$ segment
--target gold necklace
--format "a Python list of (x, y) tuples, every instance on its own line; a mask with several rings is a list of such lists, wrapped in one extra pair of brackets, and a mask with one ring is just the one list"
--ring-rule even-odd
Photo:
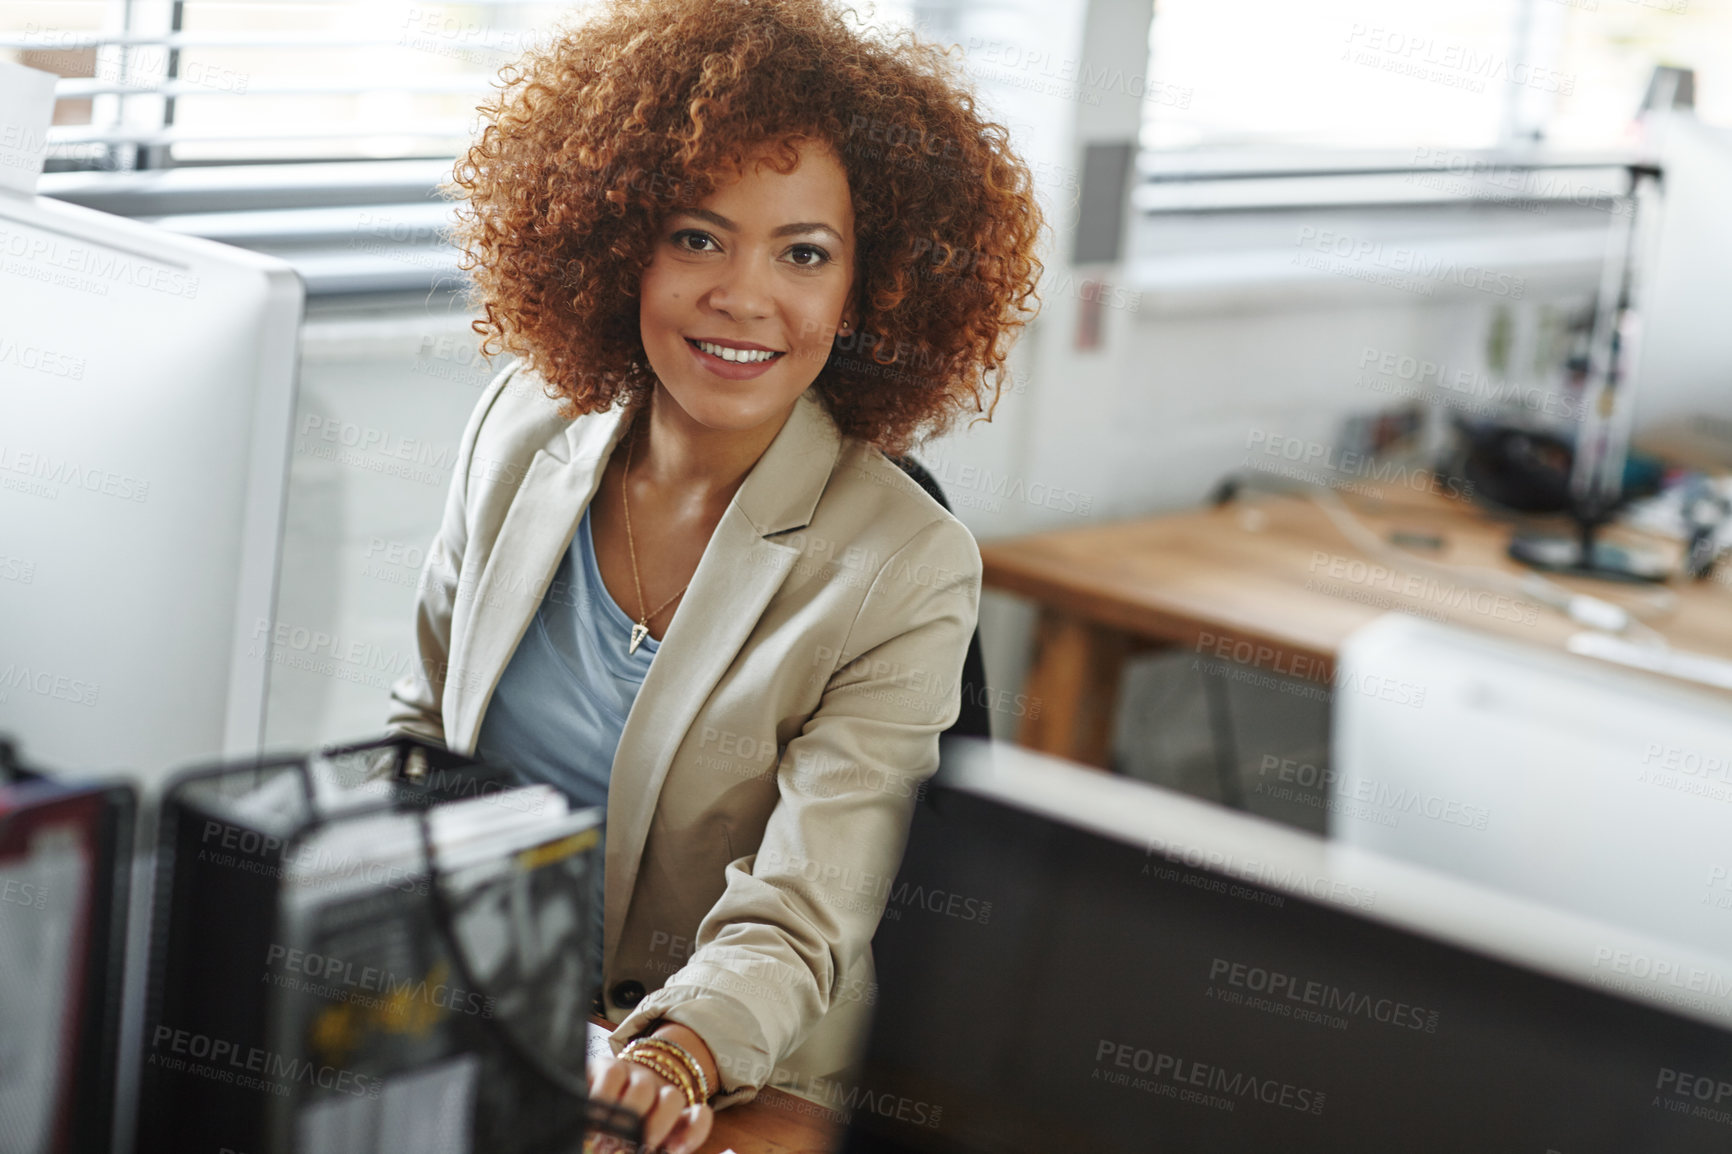
[(640, 613), (640, 619), (632, 625), (628, 646), (628, 654), (634, 654), (649, 632), (648, 622), (669, 606), (689, 589), (690, 582), (651, 613), (644, 613), (644, 601), (636, 556), (629, 509), (629, 475), (632, 454), (636, 438), (634, 429), (628, 444), (622, 482), (622, 501), (629, 552)]

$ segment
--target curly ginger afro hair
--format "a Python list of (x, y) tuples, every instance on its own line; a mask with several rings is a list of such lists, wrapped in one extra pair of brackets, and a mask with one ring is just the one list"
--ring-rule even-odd
[(894, 452), (946, 428), (961, 413), (991, 414), (1000, 393), (1010, 344), (1038, 307), (1036, 246), (1043, 224), (1029, 169), (1011, 150), (1007, 128), (983, 118), (949, 54), (909, 32), (869, 33), (824, 0), (611, 0), (502, 72), (498, 96), (482, 108), (484, 127), (454, 171), (452, 194), (463, 198), (456, 232), (483, 316), (473, 324), (487, 353), (514, 352), (544, 379), (571, 417), (647, 396), (655, 384), (639, 335), (637, 293), (663, 218), (674, 207), (696, 205), (762, 146), (791, 169), (796, 139), (829, 145), (847, 172), (856, 223), (855, 333), (837, 339), (814, 384), (843, 433)]

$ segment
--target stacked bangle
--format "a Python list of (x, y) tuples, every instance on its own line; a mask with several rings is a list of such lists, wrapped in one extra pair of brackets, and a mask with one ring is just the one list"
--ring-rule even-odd
[(695, 1088), (685, 1071), (673, 1064), (649, 1053), (640, 1051), (630, 1054), (621, 1055), (625, 1060), (649, 1069), (677, 1087), (685, 1096), (689, 1106), (699, 1103)]
[(645, 1036), (634, 1040), (634, 1045), (639, 1044), (667, 1054), (682, 1066), (696, 1084), (702, 1101), (707, 1101), (711, 1095), (706, 1076), (701, 1066), (687, 1049), (672, 1040), (657, 1036)]
[(690, 1105), (706, 1102), (710, 1095), (707, 1078), (701, 1067), (685, 1048), (667, 1039), (648, 1036), (643, 1036), (633, 1040), (621, 1051), (620, 1058), (643, 1066), (680, 1088), (687, 1098)]

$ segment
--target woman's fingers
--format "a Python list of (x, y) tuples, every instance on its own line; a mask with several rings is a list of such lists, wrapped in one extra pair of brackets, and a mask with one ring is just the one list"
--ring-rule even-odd
[(591, 1060), (587, 1066), (588, 1091), (592, 1099), (605, 1102), (617, 1101), (628, 1080), (628, 1064), (614, 1060)]
[(685, 1093), (669, 1084), (662, 1082), (659, 1087), (653, 1107), (644, 1117), (644, 1145), (652, 1150), (662, 1148), (687, 1104)]
[(590, 1097), (597, 1102), (613, 1102), (637, 1114), (643, 1121), (643, 1145), (647, 1150), (664, 1149), (671, 1154), (694, 1154), (708, 1137), (713, 1121), (713, 1112), (706, 1104), (688, 1105), (684, 1092), (641, 1065), (620, 1060), (592, 1059), (586, 1068)]
[(587, 1063), (586, 1072), (590, 1099), (600, 1102), (617, 1102), (642, 1115), (654, 1102), (654, 1090), (665, 1083), (641, 1065), (617, 1059), (593, 1058)]
[(659, 1089), (666, 1084), (643, 1068), (630, 1063), (620, 1063), (628, 1069), (628, 1081), (616, 1100), (621, 1105), (643, 1118), (647, 1129), (652, 1111), (657, 1103)]
[(714, 1112), (709, 1106), (701, 1104), (687, 1107), (680, 1111), (678, 1118), (668, 1135), (663, 1141), (669, 1154), (695, 1154), (709, 1136), (713, 1124)]

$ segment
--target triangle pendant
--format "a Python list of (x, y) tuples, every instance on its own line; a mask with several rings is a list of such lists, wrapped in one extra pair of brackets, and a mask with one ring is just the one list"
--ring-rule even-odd
[(649, 632), (647, 625), (640, 623), (634, 623), (632, 627), (628, 650), (628, 654), (635, 654), (642, 642)]

